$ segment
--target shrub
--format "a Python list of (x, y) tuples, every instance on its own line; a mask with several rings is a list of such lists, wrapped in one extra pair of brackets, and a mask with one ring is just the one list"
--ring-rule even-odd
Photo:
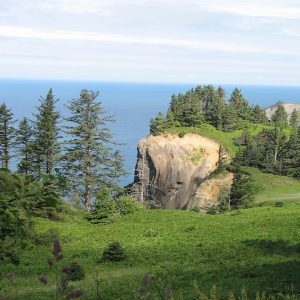
[(115, 221), (117, 212), (115, 200), (114, 202), (112, 198), (109, 190), (104, 188), (97, 194), (97, 198), (93, 208), (92, 210), (86, 218), (94, 224), (103, 223), (111, 223)]
[(187, 232), (191, 232), (196, 230), (196, 227), (194, 225), (190, 225), (192, 226), (188, 226), (187, 229), (186, 227), (184, 231)]
[(276, 201), (275, 203), (275, 207), (283, 207), (284, 205), (285, 204), (281, 201)]
[(85, 274), (83, 269), (78, 263), (74, 262), (67, 266), (66, 266), (62, 268), (62, 272), (66, 274), (65, 277), (66, 280), (71, 281), (77, 281), (81, 280), (85, 278)]
[(158, 236), (158, 234), (155, 230), (151, 229), (147, 230), (145, 233), (144, 231), (144, 236), (147, 237), (154, 237)]
[(52, 228), (47, 231), (42, 233), (35, 233), (33, 236), (33, 240), (36, 246), (37, 245), (45, 245), (47, 246), (52, 244), (53, 240), (59, 237), (59, 233), (57, 229), (56, 228)]
[(118, 212), (122, 215), (125, 215), (133, 213), (141, 209), (142, 207), (143, 206), (132, 197), (128, 195), (127, 195), (119, 197), (115, 200), (115, 204), (117, 212)]
[(122, 261), (126, 259), (126, 257), (125, 252), (123, 248), (120, 244), (119, 242), (115, 241), (113, 242), (111, 242), (108, 246), (103, 252), (101, 260), (101, 262), (105, 262)]

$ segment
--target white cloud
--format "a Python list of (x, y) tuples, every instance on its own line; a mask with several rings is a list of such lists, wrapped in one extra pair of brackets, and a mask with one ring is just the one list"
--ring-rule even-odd
[[(159, 78), (173, 78), (179, 81), (209, 74), (239, 80), (241, 72), (245, 79), (249, 73), (249, 80), (261, 80), (264, 73), (267, 81), (280, 81), (282, 76), (278, 69), (285, 70), (284, 77), (299, 83), (299, 76), (294, 75), (300, 70), (300, 42), (299, 38), (300, 26), (300, 2), (295, 0), (133, 0), (15, 0), (5, 1), (0, 0), (0, 58), (5, 57), (0, 62), (0, 77), (15, 72), (16, 76), (34, 76), (30, 64), (35, 66), (35, 77), (40, 69), (52, 76), (56, 70), (50, 65), (67, 63), (68, 67), (61, 69), (57, 76), (66, 78), (74, 76), (74, 70), (78, 67), (76, 75), (80, 79), (81, 74), (101, 74), (102, 66), (112, 79), (126, 80), (123, 75), (140, 80), (145, 77), (155, 80)], [(94, 64), (90, 61), (105, 61), (105, 63)], [(250, 79), (254, 75), (256, 69), (257, 77)], [(288, 62), (289, 68), (283, 69)], [(164, 72), (160, 72), (163, 65)]]
[(274, 49), (261, 47), (252, 47), (247, 46), (222, 43), (215, 41), (199, 41), (183, 39), (170, 39), (155, 37), (143, 37), (126, 35), (104, 34), (93, 32), (42, 30), (27, 27), (5, 26), (0, 26), (0, 37), (26, 39), (62, 40), (92, 41), (96, 42), (125, 44), (134, 45), (146, 45), (175, 47), (206, 51), (229, 52), (254, 53), (265, 53), (274, 54), (293, 55), (300, 56), (299, 51)]
[(199, 2), (199, 9), (207, 10), (213, 13), (225, 13), (232, 14), (240, 16), (253, 17), (271, 18), (275, 18), (290, 19), (299, 20), (300, 16), (300, 5), (294, 2), (281, 0), (276, 0), (270, 1), (266, 0), (256, 1), (258, 0), (247, 1), (243, 0), (239, 1), (235, 1), (229, 0), (230, 1), (219, 0), (211, 1), (207, 0), (203, 0)]

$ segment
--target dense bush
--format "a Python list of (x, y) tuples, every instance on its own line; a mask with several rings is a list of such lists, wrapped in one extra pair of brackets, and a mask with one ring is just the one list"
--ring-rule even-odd
[(141, 209), (142, 209), (143, 206), (132, 197), (128, 195), (125, 195), (120, 197), (115, 200), (116, 205), (116, 209), (121, 215), (125, 215), (133, 213)]
[(106, 262), (121, 261), (126, 259), (126, 255), (124, 250), (120, 243), (116, 241), (112, 242), (111, 242), (108, 246), (103, 252), (102, 257), (100, 261), (102, 262)]
[(64, 278), (69, 281), (79, 281), (85, 278), (85, 274), (84, 270), (78, 263), (74, 262), (69, 265), (62, 268), (62, 272), (66, 274), (65, 275)]
[(91, 222), (95, 224), (102, 223), (111, 223), (115, 221), (119, 215), (125, 215), (133, 213), (137, 211), (143, 207), (143, 206), (130, 196), (126, 195), (121, 196), (115, 199), (112, 198), (109, 191), (104, 188), (98, 195), (92, 211), (88, 214), (87, 219)]
[(25, 237), (30, 231), (30, 221), (28, 211), (28, 205), (31, 200), (36, 194), (35, 186), (31, 184), (27, 184), (25, 176), (14, 174), (5, 169), (1, 169), (0, 172), (0, 260), (8, 259), (10, 261), (16, 264), (18, 263), (18, 257), (16, 254), (18, 246), (22, 246)]

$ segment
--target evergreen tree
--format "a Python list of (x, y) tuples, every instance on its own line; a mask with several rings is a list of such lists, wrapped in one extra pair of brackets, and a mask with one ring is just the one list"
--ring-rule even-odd
[(182, 125), (187, 126), (196, 127), (202, 124), (204, 120), (203, 116), (201, 112), (200, 107), (199, 100), (196, 95), (192, 90), (185, 95), (185, 107), (182, 116)]
[(58, 123), (60, 118), (60, 114), (55, 109), (55, 104), (59, 101), (55, 99), (52, 89), (50, 89), (46, 97), (46, 98), (41, 97), (40, 102), (38, 109), (38, 114), (36, 115), (35, 128), (35, 145), (34, 150), (36, 158), (35, 157), (36, 171), (38, 173), (44, 172), (51, 175), (55, 166), (58, 162), (60, 158), (60, 153), (59, 132)]
[(253, 205), (254, 199), (254, 195), (258, 192), (258, 188), (254, 183), (250, 176), (244, 172), (239, 169), (238, 169), (234, 175), (233, 183), (231, 187), (230, 194), (230, 207), (234, 209), (251, 207)]
[(293, 130), (297, 130), (298, 125), (300, 125), (300, 118), (299, 111), (298, 111), (295, 109), (294, 109), (291, 115), (289, 120), (290, 126), (292, 129)]
[(284, 173), (285, 175), (289, 175), (294, 177), (300, 179), (300, 125), (297, 126), (293, 128), (291, 136), (289, 140), (285, 146), (284, 156), (283, 159)]
[(275, 126), (276, 126), (281, 129), (286, 128), (288, 124), (288, 115), (283, 105), (284, 104), (279, 103), (275, 112), (271, 119), (275, 124)]
[(150, 121), (150, 134), (155, 135), (153, 136), (158, 135), (162, 133), (166, 127), (166, 121), (164, 116), (163, 113), (159, 112), (157, 116), (155, 118), (151, 118)]
[(262, 124), (267, 123), (268, 120), (264, 109), (262, 109), (259, 105), (255, 105), (252, 109), (252, 122), (258, 124), (256, 123), (260, 123)]
[(229, 105), (234, 112), (236, 113), (238, 120), (236, 127), (238, 127), (241, 120), (246, 121), (251, 121), (251, 109), (247, 101), (243, 96), (240, 89), (236, 88), (235, 88), (232, 93), (229, 101)]
[(13, 118), (13, 114), (10, 109), (9, 110), (5, 103), (3, 103), (0, 107), (0, 146), (1, 164), (2, 168), (4, 168), (8, 169), (10, 160), (12, 155), (11, 152), (11, 147), (13, 143), (15, 130), (13, 126), (14, 123)]
[(96, 100), (99, 95), (99, 92), (90, 91), (85, 89), (80, 92), (80, 98), (71, 100), (68, 106), (71, 116), (65, 120), (70, 124), (65, 127), (65, 132), (68, 138), (66, 142), (67, 146), (65, 150), (64, 160), (65, 164), (65, 171), (73, 185), (77, 190), (84, 206), (87, 211), (91, 210), (93, 201), (97, 192), (103, 188), (115, 188), (117, 181), (125, 172), (122, 167), (122, 159), (119, 151), (113, 151), (112, 146), (117, 144), (112, 139), (112, 134), (106, 124), (114, 121), (112, 116), (107, 115), (101, 103)]
[(235, 130), (237, 126), (237, 122), (238, 118), (237, 117), (237, 113), (233, 107), (229, 105), (228, 104), (225, 108), (223, 116), (223, 122), (222, 127), (224, 131), (230, 131)]
[(31, 175), (34, 171), (34, 165), (33, 150), (34, 142), (33, 140), (34, 132), (31, 125), (30, 126), (30, 121), (26, 118), (25, 118), (20, 121), (19, 126), (16, 132), (16, 148), (18, 156), (19, 162), (17, 168), (18, 166), (18, 172), (23, 173), (26, 175)]

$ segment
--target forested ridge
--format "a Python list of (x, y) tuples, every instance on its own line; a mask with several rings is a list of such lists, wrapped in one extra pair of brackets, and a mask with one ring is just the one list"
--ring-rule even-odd
[[(168, 109), (166, 114), (160, 113), (150, 121), (150, 132), (155, 135), (160, 134), (173, 128), (187, 127), (196, 128), (206, 123), (213, 126), (220, 131), (231, 132), (238, 130), (243, 130), (242, 135), (235, 139), (235, 144), (239, 149), (235, 161), (241, 165), (254, 166), (269, 172), (276, 174), (292, 176), (296, 178), (300, 178), (300, 120), (299, 111), (294, 110), (289, 118), (281, 101), (276, 105), (277, 109), (270, 119), (268, 119), (264, 109), (257, 105), (251, 107), (242, 94), (242, 91), (237, 88), (233, 90), (231, 96), (227, 99), (225, 91), (222, 87), (216, 88), (210, 84), (206, 86), (198, 86), (184, 94), (173, 95)], [(254, 124), (261, 125), (261, 129), (259, 133), (253, 134), (252, 129)]]

